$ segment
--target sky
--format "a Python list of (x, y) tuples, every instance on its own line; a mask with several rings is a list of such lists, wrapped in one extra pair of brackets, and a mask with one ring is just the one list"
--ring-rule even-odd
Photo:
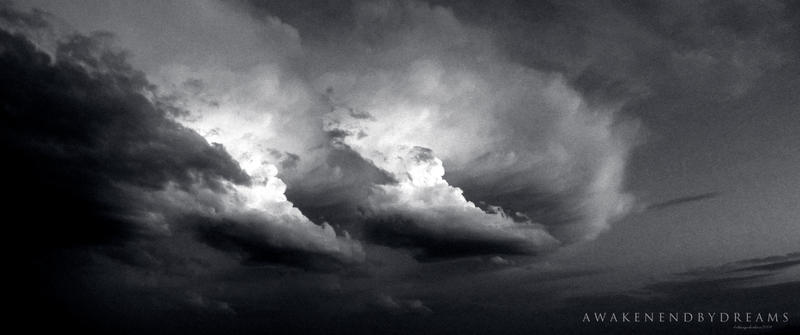
[(185, 0), (163, 1), (33, 1), (0, 1), (0, 54), (3, 155), (6, 180), (9, 248), (20, 297), (14, 299), (21, 316), (49, 319), (67, 329), (103, 333), (520, 333), (608, 333), (735, 332), (735, 323), (626, 324), (582, 322), (585, 312), (719, 312), (788, 313), (787, 321), (754, 323), (761, 332), (790, 332), (800, 324), (800, 267), (800, 109), (800, 5), (790, 1), (329, 1)]

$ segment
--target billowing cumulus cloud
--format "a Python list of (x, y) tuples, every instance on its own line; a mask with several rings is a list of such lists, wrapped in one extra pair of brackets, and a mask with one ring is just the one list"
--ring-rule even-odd
[[(381, 169), (393, 171), (380, 161), (394, 160), (396, 148), (429, 148), (442, 160), (441, 171), (429, 171), (433, 179), (445, 174), (450, 183), (466, 188), (475, 199), (520, 213), (545, 226), (556, 238), (568, 242), (592, 238), (608, 227), (608, 223), (629, 208), (630, 197), (622, 192), (623, 173), (633, 134), (631, 127), (614, 121), (613, 110), (588, 107), (577, 93), (569, 88), (559, 76), (541, 72), (510, 62), (498, 53), (488, 32), (461, 24), (448, 9), (411, 2), (356, 3), (354, 10), (355, 26), (346, 36), (350, 44), (318, 52), (319, 63), (335, 59), (313, 83), (318, 89), (331, 88), (334, 104), (368, 113), (373, 119), (351, 118), (351, 124), (367, 129), (342, 129), (351, 135), (346, 142)], [(468, 228), (481, 225), (465, 224)]]
[(369, 126), (370, 121), (349, 109), (337, 108), (325, 116), (324, 129), (333, 134), (335, 143), (353, 150), (373, 164), (393, 177), (393, 182), (374, 186), (364, 200), (364, 209), (367, 219), (364, 229), (369, 237), (381, 243), (422, 249), (424, 257), (455, 256), (494, 253), (531, 254), (554, 247), (558, 243), (541, 226), (529, 221), (517, 223), (503, 212), (487, 213), (465, 198), (461, 189), (451, 186), (443, 178), (445, 171), (441, 160), (433, 155), (430, 149), (419, 147), (393, 146), (378, 148), (370, 144), (372, 130)]
[[(208, 57), (199, 49), (194, 60), (171, 67), (162, 63), (159, 72), (165, 82), (174, 82), (173, 93), (192, 112), (179, 120), (214, 141), (222, 142), (250, 174), (267, 163), (280, 168), (277, 174), (287, 183), (289, 195), (307, 215), (358, 231), (375, 242), (417, 248), (439, 254), (534, 253), (564, 242), (569, 243), (593, 238), (630, 207), (631, 198), (622, 191), (624, 169), (634, 132), (631, 126), (615, 121), (613, 108), (591, 107), (557, 75), (538, 71), (508, 61), (496, 48), (490, 32), (462, 24), (449, 9), (413, 2), (356, 2), (347, 11), (353, 22), (343, 22), (324, 36), (305, 36), (270, 13), (254, 21), (249, 14), (224, 11), (213, 18), (228, 22), (239, 15), (243, 31), (269, 30), (268, 36), (285, 36), (259, 54), (262, 59), (243, 66), (242, 55), (232, 53), (226, 61), (212, 63), (199, 61)], [(262, 42), (251, 34), (231, 34), (225, 43), (245, 46)], [(521, 221), (479, 209), (472, 201), (498, 205)], [(275, 152), (296, 155), (289, 168)], [(435, 156), (420, 160), (416, 150), (431, 151)], [(193, 35), (210, 34), (204, 29), (193, 29)], [(473, 200), (464, 196), (461, 187), (468, 191)]]
[[(153, 190), (140, 192), (137, 185), (123, 187), (131, 200), (143, 207), (139, 220), (168, 232), (177, 228), (195, 232), (200, 240), (221, 249), (235, 251), (251, 262), (297, 263), (311, 255), (349, 264), (364, 258), (361, 241), (409, 249), (417, 257), (454, 257), (489, 254), (537, 254), (562, 245), (594, 238), (631, 207), (632, 198), (623, 191), (624, 171), (636, 127), (616, 120), (614, 106), (590, 105), (560, 75), (539, 71), (513, 62), (500, 52), (490, 31), (463, 23), (447, 8), (409, 1), (356, 2), (346, 9), (348, 19), (324, 34), (306, 34), (272, 14), (254, 16), (241, 10), (249, 4), (177, 1), (140, 6), (113, 2), (97, 8), (106, 17), (122, 20), (131, 29), (118, 34), (120, 44), (131, 48), (130, 57), (105, 58), (84, 66), (105, 71), (108, 60), (131, 71), (128, 61), (143, 69), (154, 85), (141, 78), (164, 122), (184, 128), (225, 153), (243, 177), (213, 176), (202, 182), (165, 176), (149, 185)], [(153, 15), (127, 15), (133, 10)], [(87, 22), (86, 29), (105, 22)]]
[[(4, 80), (3, 94), (3, 153), (15, 162), (3, 168), (12, 179), (10, 190), (17, 195), (14, 202), (17, 209), (29, 213), (28, 224), (20, 225), (21, 232), (41, 231), (50, 247), (65, 245), (118, 243), (139, 236), (167, 236), (180, 231), (194, 231), (209, 244), (242, 253), (249, 260), (305, 265), (317, 257), (340, 263), (359, 262), (363, 257), (360, 245), (346, 236), (338, 236), (330, 226), (314, 224), (288, 202), (283, 194), (285, 186), (276, 176), (276, 167), (266, 164), (246, 173), (220, 143), (210, 144), (199, 134), (170, 119), (183, 111), (157, 96), (144, 74), (130, 68), (125, 54), (109, 47), (109, 34), (70, 35), (58, 44), (53, 60), (23, 37), (2, 31), (1, 57)], [(45, 212), (34, 209), (42, 203), (51, 207)], [(213, 239), (205, 237), (209, 231), (215, 232)]]

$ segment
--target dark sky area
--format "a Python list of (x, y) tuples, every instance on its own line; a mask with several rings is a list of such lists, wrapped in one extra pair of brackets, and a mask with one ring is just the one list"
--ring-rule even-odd
[[(800, 323), (800, 3), (792, 1), (282, 1), (234, 0), (58, 1), (0, 1), (0, 108), (6, 219), (9, 260), (16, 322), (33, 331), (56, 327), (88, 333), (317, 334), (748, 333), (734, 326), (756, 325), (759, 333), (792, 333)], [(788, 313), (787, 322), (585, 323), (585, 312), (719, 312)]]

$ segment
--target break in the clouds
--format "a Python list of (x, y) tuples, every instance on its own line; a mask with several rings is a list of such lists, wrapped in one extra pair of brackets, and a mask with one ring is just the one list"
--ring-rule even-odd
[[(344, 263), (359, 262), (364, 256), (359, 241), (409, 249), (418, 257), (446, 257), (491, 254), (536, 254), (566, 244), (594, 238), (630, 209), (632, 198), (623, 191), (625, 165), (635, 136), (635, 125), (617, 121), (612, 106), (590, 105), (560, 75), (542, 72), (513, 62), (501, 52), (489, 31), (462, 23), (449, 9), (416, 2), (355, 2), (347, 9), (353, 19), (324, 36), (304, 36), (294, 27), (271, 15), (255, 17), (242, 10), (255, 5), (180, 1), (135, 7), (151, 16), (124, 16), (124, 23), (139, 33), (119, 36), (128, 53), (111, 50), (112, 34), (77, 35), (61, 32), (51, 60), (19, 36), (7, 36), (6, 58), (24, 51), (32, 56), (16, 56), (8, 77), (38, 83), (50, 76), (63, 75), (62, 81), (16, 94), (9, 120), (25, 120), (15, 145), (35, 166), (74, 166), (73, 173), (31, 170), (28, 180), (47, 175), (79, 184), (86, 192), (74, 200), (98, 208), (88, 211), (121, 221), (114, 229), (170, 232), (190, 230), (204, 243), (240, 254), (248, 260), (298, 264), (308, 257), (320, 257)], [(45, 25), (45, 13), (19, 13), (4, 7), (5, 25), (35, 41)], [(112, 18), (131, 4), (109, 3)], [(182, 13), (174, 20), (159, 22), (169, 12)], [(20, 98), (33, 95), (45, 108)], [(157, 32), (149, 20), (159, 21)]]

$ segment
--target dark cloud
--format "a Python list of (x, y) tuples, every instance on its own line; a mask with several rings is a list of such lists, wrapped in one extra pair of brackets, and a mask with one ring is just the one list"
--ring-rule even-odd
[(796, 266), (800, 264), (800, 259), (794, 259), (790, 260), (781, 262), (770, 263), (761, 265), (755, 265), (739, 269), (733, 271), (741, 272), (750, 271), (777, 271)]
[(352, 7), (354, 1), (348, 0), (343, 1), (331, 0), (302, 0), (289, 3), (278, 0), (226, 0), (224, 1), (248, 8), (248, 12), (258, 18), (262, 18), (266, 15), (273, 15), (297, 28), (309, 42), (320, 41), (334, 41), (342, 33), (352, 29), (356, 23)]
[[(504, 38), (500, 44), (515, 60), (541, 68), (549, 68), (566, 74), (577, 87), (594, 98), (623, 98), (631, 95), (676, 93), (685, 90), (700, 90), (717, 98), (740, 94), (738, 90), (747, 88), (746, 83), (781, 63), (774, 55), (796, 52), (796, 5), (789, 1), (742, 2), (738, 1), (708, 1), (700, 3), (683, 4), (655, 1), (618, 2), (536, 1), (504, 1), (490, 4), (478, 1), (434, 1), (454, 8), (457, 15), (481, 25), (485, 25)], [(690, 75), (690, 54), (714, 62), (695, 68), (696, 73)], [(712, 77), (703, 80), (700, 75)]]
[(792, 319), (796, 317), (795, 303), (800, 282), (789, 279), (775, 280), (775, 277), (783, 273), (796, 264), (797, 255), (787, 255), (786, 258), (793, 258), (796, 262), (786, 261), (764, 262), (759, 266), (741, 266), (748, 261), (725, 264), (720, 266), (700, 269), (680, 274), (668, 279), (645, 286), (644, 290), (655, 294), (642, 297), (635, 303), (650, 306), (669, 306), (675, 309), (687, 310), (689, 309), (698, 310), (725, 309), (733, 311), (744, 310), (751, 311), (778, 311), (791, 313)]
[(390, 184), (397, 182), (390, 174), (377, 168), (360, 156), (350, 148), (340, 143), (337, 139), (347, 135), (330, 132), (331, 139), (331, 147), (326, 148), (325, 159), (317, 166), (303, 176), (303, 180), (291, 184), (287, 191), (287, 196), (311, 219), (321, 221), (327, 221), (334, 225), (339, 225), (354, 232), (360, 229), (356, 224), (363, 219), (360, 207), (374, 185)]
[(800, 251), (783, 255), (779, 255), (760, 258), (755, 258), (736, 261), (717, 266), (700, 268), (685, 272), (680, 275), (699, 277), (708, 276), (729, 276), (741, 272), (759, 273), (768, 275), (782, 271), (793, 266), (797, 265), (800, 260)]
[(292, 169), (296, 167), (300, 158), (298, 155), (291, 153), (286, 152), (286, 156), (282, 161), (281, 159), (280, 165), (282, 170), (288, 170)]
[[(316, 270), (336, 270), (348, 256), (332, 255), (316, 248), (321, 243), (338, 243), (335, 234), (291, 213), (252, 213), (239, 215), (226, 212), (239, 205), (230, 193), (253, 186), (254, 182), (220, 144), (209, 144), (202, 136), (172, 120), (170, 101), (161, 101), (143, 74), (130, 67), (125, 54), (109, 46), (110, 34), (72, 35), (60, 43), (53, 58), (38, 49), (26, 36), (0, 31), (0, 103), (0, 151), (5, 160), (2, 169), (5, 199), (3, 205), (7, 224), (5, 234), (14, 242), (6, 243), (4, 249), (15, 255), (8, 264), (20, 273), (10, 281), (17, 291), (9, 301), (18, 307), (14, 314), (26, 319), (47, 315), (48, 323), (83, 333), (179, 333), (191, 328), (201, 332), (221, 332), (235, 326), (229, 323), (238, 312), (222, 293), (206, 286), (213, 278), (242, 264), (283, 266)], [(285, 152), (285, 164), (292, 164), (299, 158)], [(33, 332), (50, 327), (42, 323), (28, 326)], [(322, 234), (331, 240), (313, 240)]]
[[(796, 318), (798, 318), (796, 303), (800, 287), (800, 283), (790, 275), (789, 268), (796, 265), (798, 253), (744, 260), (713, 266), (700, 268), (675, 274), (647, 284), (643, 287), (610, 294), (598, 294), (567, 299), (565, 307), (554, 310), (554, 315), (580, 315), (597, 311), (614, 312), (618, 313), (631, 311), (652, 312), (723, 312), (730, 313), (731, 323), (704, 323), (674, 324), (667, 327), (655, 327), (638, 324), (605, 324), (602, 328), (614, 333), (622, 331), (645, 331), (649, 333), (668, 334), (680, 329), (681, 333), (698, 334), (713, 332), (728, 332), (733, 326), (733, 313), (779, 313), (781, 320), (777, 323), (749, 323), (770, 326), (759, 331), (761, 333), (790, 333), (797, 329)], [(596, 324), (576, 328), (595, 331), (600, 327)], [(782, 321), (782, 314), (787, 312), (790, 319), (788, 323)]]
[(200, 240), (218, 249), (229, 251), (240, 257), (245, 265), (268, 265), (272, 264), (292, 266), (307, 269), (323, 271), (338, 271), (355, 264), (346, 257), (342, 257), (325, 250), (308, 250), (302, 246), (293, 244), (290, 238), (279, 236), (273, 231), (263, 229), (259, 218), (253, 218), (251, 222), (247, 222), (249, 218), (240, 218), (233, 220), (212, 221), (208, 218), (190, 216), (185, 219), (193, 221), (193, 228)]
[(1, 50), (0, 67), (4, 79), (0, 98), (3, 102), (2, 145), (3, 156), (13, 163), (3, 165), (3, 173), (7, 180), (7, 191), (14, 196), (8, 206), (26, 217), (25, 222), (13, 226), (23, 232), (39, 232), (47, 242), (40, 240), (33, 242), (62, 244), (102, 242), (147, 229), (138, 225), (133, 218), (147, 214), (147, 209), (138, 207), (128, 189), (157, 190), (172, 182), (182, 188), (198, 182), (218, 189), (217, 179), (224, 179), (243, 184), (249, 183), (249, 178), (219, 144), (209, 144), (200, 135), (168, 119), (164, 111), (156, 107), (143, 95), (151, 88), (142, 74), (131, 69), (125, 61), (125, 55), (106, 48), (102, 41), (105, 35), (75, 36), (61, 44), (54, 59), (39, 51), (24, 38), (2, 31), (0, 35)]
[[(197, 133), (169, 119), (168, 112), (153, 101), (152, 88), (143, 75), (126, 64), (126, 55), (108, 46), (109, 35), (100, 33), (90, 36), (74, 35), (61, 42), (52, 57), (40, 50), (25, 36), (0, 30), (0, 150), (2, 154), (4, 232), (8, 239), (4, 246), (11, 267), (20, 273), (10, 280), (16, 292), (10, 301), (18, 307), (15, 314), (25, 319), (46, 315), (49, 321), (69, 329), (90, 333), (102, 329), (115, 329), (136, 317), (130, 308), (115, 308), (108, 300), (117, 297), (131, 306), (152, 306), (149, 301), (171, 301), (164, 290), (130, 291), (123, 287), (128, 266), (144, 269), (160, 280), (167, 277), (154, 274), (164, 270), (183, 271), (177, 260), (190, 259), (183, 250), (172, 255), (163, 252), (173, 241), (164, 241), (169, 231), (162, 224), (163, 208), (141, 200), (148, 194), (161, 191), (167, 187), (187, 188), (199, 186), (225, 193), (221, 181), (247, 186), (251, 180), (220, 144), (210, 144)], [(30, 20), (27, 16), (2, 5), (3, 20)], [(224, 310), (224, 303), (200, 298), (201, 305)], [(102, 257), (111, 257), (126, 265), (121, 268), (104, 265)], [(191, 306), (193, 301), (176, 297), (177, 306)], [(193, 242), (188, 250), (197, 251), (197, 243)], [(108, 315), (120, 322), (111, 325)], [(41, 330), (45, 325), (28, 325)]]
[(681, 197), (657, 203), (649, 205), (646, 209), (651, 210), (658, 210), (693, 202), (702, 201), (715, 198), (720, 196), (720, 192), (709, 192), (711, 193), (706, 193), (690, 196)]
[[(4, 204), (19, 215), (11, 227), (11, 235), (19, 237), (20, 245), (36, 254), (68, 247), (115, 245), (128, 248), (127, 241), (142, 239), (164, 239), (164, 244), (173, 243), (165, 237), (175, 233), (198, 232), (201, 242), (246, 255), (246, 261), (261, 264), (274, 263), (303, 267), (362, 257), (359, 243), (337, 235), (329, 225), (316, 226), (273, 190), (282, 191), (274, 176), (260, 176), (255, 182), (219, 143), (209, 144), (203, 136), (173, 120), (183, 110), (160, 98), (154, 85), (128, 63), (127, 54), (112, 47), (114, 36), (100, 31), (89, 36), (70, 34), (60, 41), (52, 58), (23, 36), (0, 31), (0, 72), (4, 79), (0, 99), (2, 103), (2, 154), (10, 163), (2, 167), (7, 192), (14, 195)], [(300, 158), (295, 154), (280, 153), (284, 167), (295, 165)], [(133, 257), (131, 263), (147, 265), (146, 259)], [(7, 10), (4, 15), (9, 16), (15, 12)], [(99, 251), (115, 249), (93, 248)]]
[(50, 28), (50, 21), (53, 17), (48, 13), (39, 9), (35, 9), (30, 12), (21, 12), (13, 9), (7, 1), (3, 1), (0, 5), (0, 23), (10, 28), (33, 29), (46, 29)]
[(382, 294), (377, 296), (373, 304), (375, 306), (379, 308), (384, 309), (388, 312), (394, 314), (404, 314), (408, 313), (415, 314), (428, 315), (434, 312), (421, 301), (417, 299), (408, 299), (400, 300), (388, 295)]
[[(390, 246), (408, 248), (415, 251), (416, 259), (423, 261), (432, 261), (442, 259), (495, 254), (516, 255), (528, 255), (537, 253), (537, 249), (531, 247), (528, 241), (521, 237), (516, 240), (503, 236), (493, 237), (491, 231), (480, 233), (460, 232), (456, 230), (443, 229), (438, 232), (432, 231), (430, 227), (437, 224), (445, 224), (436, 220), (429, 222), (416, 222), (420, 219), (406, 218), (401, 213), (393, 217), (379, 217), (369, 218), (365, 224), (365, 233), (367, 238), (374, 242)], [(443, 221), (464, 219), (456, 216), (442, 218)]]
[[(526, 172), (520, 172), (491, 176), (486, 176), (482, 178), (464, 179), (456, 177), (456, 185), (463, 189), (466, 195), (481, 202), (501, 206), (510, 210), (524, 211), (525, 215), (538, 221), (546, 223), (553, 231), (565, 229), (571, 225), (580, 225), (584, 217), (576, 210), (575, 205), (563, 200), (568, 196), (540, 189), (531, 185), (524, 186), (517, 183), (522, 182), (526, 177)], [(487, 160), (492, 159), (487, 156)], [(577, 193), (577, 190), (571, 192)]]

